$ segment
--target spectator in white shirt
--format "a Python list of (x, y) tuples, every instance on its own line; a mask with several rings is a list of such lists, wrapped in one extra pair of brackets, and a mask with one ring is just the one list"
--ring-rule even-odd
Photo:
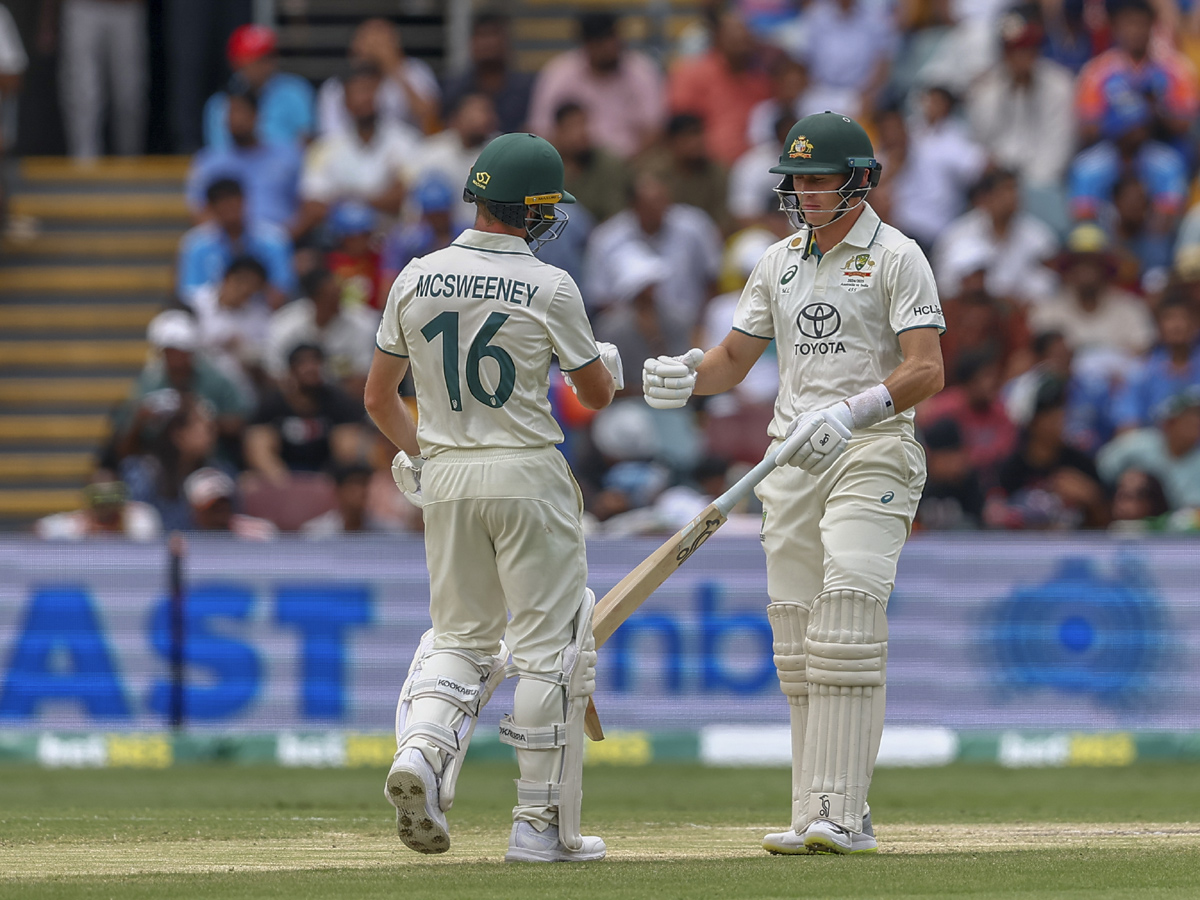
[(288, 357), (293, 348), (303, 344), (317, 345), (323, 352), (327, 374), (340, 382), (347, 393), (360, 398), (374, 351), (374, 337), (378, 323), (376, 314), (361, 306), (341, 309), (341, 283), (337, 276), (325, 269), (317, 269), (302, 277), (303, 298), (291, 302), (273, 314), (269, 323), (264, 360), (268, 374), (278, 382), (289, 372)]
[(585, 260), (585, 299), (592, 309), (607, 307), (619, 299), (613, 292), (618, 281), (615, 268), (618, 251), (627, 242), (641, 242), (662, 260), (670, 287), (661, 298), (665, 308), (694, 327), (713, 291), (722, 256), (722, 241), (720, 233), (710, 217), (697, 207), (671, 202), (669, 190), (662, 180), (649, 173), (642, 173), (634, 182), (631, 207), (614, 216), (596, 228), (592, 235)]
[(760, 226), (770, 229), (779, 238), (790, 235), (791, 228), (786, 218), (779, 210), (779, 199), (774, 190), (780, 184), (780, 176), (769, 172), (770, 168), (776, 165), (783, 151), (784, 139), (796, 119), (790, 111), (784, 111), (775, 121), (774, 130), (769, 139), (750, 148), (737, 159), (729, 173), (727, 206), (737, 228)]
[[(409, 185), (419, 184), (437, 177), (458, 190), (467, 182), (472, 167), (480, 152), (497, 130), (497, 117), (492, 99), (483, 93), (472, 93), (463, 96), (451, 116), (448, 128), (424, 139), (413, 154), (404, 171), (405, 182)], [(470, 228), (474, 223), (476, 211), (473, 204), (455, 203), (453, 207), (456, 225), (461, 229)]]
[[(352, 39), (349, 54), (352, 63), (366, 63), (378, 69), (381, 74), (376, 101), (381, 121), (388, 124), (405, 125), (424, 132), (437, 119), (440, 93), (436, 77), (426, 63), (405, 54), (398, 29), (392, 23), (380, 18), (365, 20), (357, 29)], [(319, 130), (321, 134), (352, 131), (355, 126), (356, 114), (348, 107), (338, 78), (326, 79), (319, 91), (317, 101)]]
[(1053, 293), (1056, 283), (1053, 273), (1044, 265), (1057, 253), (1058, 241), (1051, 229), (1039, 219), (1020, 210), (1017, 176), (1012, 170), (994, 169), (983, 177), (972, 191), (974, 208), (952, 223), (945, 231), (934, 248), (933, 267), (939, 290), (943, 296), (957, 296), (960, 287), (947, 261), (958, 257), (956, 248), (962, 243), (983, 243), (992, 250), (991, 261), (986, 274), (986, 290), (994, 297), (1011, 299), (1028, 304), (1041, 302)]
[(910, 125), (905, 165), (892, 182), (892, 222), (929, 250), (949, 224), (964, 211), (968, 189), (984, 171), (988, 160), (986, 151), (972, 140), (964, 123), (954, 117), (956, 99), (949, 89), (937, 85), (925, 91), (921, 104), (922, 113), (918, 121)]
[(398, 215), (405, 195), (402, 173), (421, 143), (422, 135), (408, 125), (388, 121), (378, 113), (377, 98), (381, 71), (372, 64), (359, 63), (341, 81), (345, 104), (352, 117), (354, 127), (327, 134), (316, 142), (309, 153), (301, 180), (300, 193), (303, 203), (294, 234), (300, 236), (323, 220), (334, 203), (344, 200), (360, 201), (389, 216)]
[(128, 499), (128, 487), (111, 471), (98, 468), (83, 491), (83, 507), (77, 510), (58, 513), (37, 520), (34, 524), (34, 535), (43, 540), (80, 540), (101, 537), (123, 538), (128, 540), (142, 542), (157, 540), (161, 536), (162, 526), (159, 514), (150, 504)]
[(187, 301), (196, 318), (200, 349), (211, 363), (235, 384), (243, 394), (249, 406), (256, 401), (254, 386), (255, 374), (261, 367), (263, 347), (266, 341), (272, 311), (262, 294), (268, 280), (265, 268), (256, 258), (244, 256), (232, 260), (220, 282), (205, 284), (191, 294)]

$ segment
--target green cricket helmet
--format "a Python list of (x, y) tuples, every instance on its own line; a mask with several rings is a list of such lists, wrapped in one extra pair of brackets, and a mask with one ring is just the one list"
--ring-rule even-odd
[(828, 111), (806, 117), (795, 123), (789, 131), (778, 164), (768, 171), (784, 176), (776, 191), (781, 200), (781, 207), (796, 228), (807, 225), (793, 185), (793, 175), (847, 174), (846, 182), (837, 191), (843, 198), (839, 214), (828, 225), (860, 204), (849, 205), (854, 200), (863, 201), (870, 190), (878, 184), (882, 167), (875, 157), (871, 142), (863, 127), (847, 116)]
[(536, 249), (544, 242), (556, 239), (568, 222), (567, 214), (556, 209), (556, 203), (575, 203), (575, 198), (564, 190), (564, 164), (558, 151), (546, 139), (527, 133), (511, 133), (498, 136), (484, 147), (471, 170), (464, 188), (463, 200), (470, 203), (482, 202), (490, 213), (507, 226), (525, 229), (527, 241)]

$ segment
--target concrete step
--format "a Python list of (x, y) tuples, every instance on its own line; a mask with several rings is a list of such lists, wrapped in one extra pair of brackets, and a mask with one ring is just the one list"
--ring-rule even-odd
[(109, 304), (86, 304), (82, 305), (51, 304), (47, 305), (0, 305), (0, 332), (43, 331), (87, 331), (144, 331), (149, 322), (161, 309), (160, 305), (143, 304), (131, 305)]
[(34, 518), (80, 508), (82, 501), (82, 492), (76, 488), (50, 488), (34, 489), (0, 490), (0, 517), (13, 518)]
[(124, 221), (147, 220), (166, 221), (174, 224), (191, 222), (185, 200), (181, 193), (119, 193), (88, 193), (24, 193), (13, 196), (10, 202), (10, 214), (43, 219), (72, 221), (91, 220)]
[(108, 437), (111, 429), (107, 415), (0, 415), (0, 444), (52, 443), (86, 442), (98, 443)]
[(83, 480), (89, 476), (95, 464), (94, 455), (87, 453), (1, 453), (0, 458), (0, 482), (10, 482), (19, 481), (27, 484), (40, 481)]
[(109, 367), (140, 368), (145, 362), (149, 346), (142, 340), (117, 340), (101, 342), (77, 340), (27, 340), (23, 341), (0, 341), (0, 369), (21, 368), (48, 369), (75, 368), (96, 366)]
[(183, 181), (186, 177), (191, 159), (186, 156), (156, 156), (152, 157), (112, 157), (99, 159), (89, 164), (80, 164), (67, 157), (27, 157), (22, 159), (18, 170), (19, 176), (23, 181), (84, 181), (88, 182), (121, 181)]
[(129, 395), (134, 378), (124, 377), (65, 377), (61, 378), (0, 378), (0, 406), (19, 407), (62, 405), (111, 407), (125, 399)]
[(114, 266), (38, 266), (0, 268), (0, 293), (16, 291), (40, 292), (124, 293), (132, 291), (169, 291), (173, 286), (173, 273), (170, 265)]
[(183, 229), (165, 229), (153, 231), (136, 231), (109, 233), (79, 231), (43, 232), (26, 239), (6, 237), (0, 243), (0, 254), (7, 258), (16, 256), (45, 257), (159, 258), (174, 259)]

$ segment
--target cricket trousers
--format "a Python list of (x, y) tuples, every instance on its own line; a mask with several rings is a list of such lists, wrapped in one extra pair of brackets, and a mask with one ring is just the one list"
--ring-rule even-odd
[[(513, 718), (522, 726), (563, 721), (563, 690), (551, 683), (561, 672), (563, 651), (572, 640), (574, 624), (586, 590), (587, 566), (581, 521), (583, 498), (564, 458), (554, 446), (523, 450), (465, 450), (441, 452), (426, 462), (422, 470), (426, 553), (431, 589), (431, 610), (435, 649), (465, 649), (493, 655), (505, 640), (520, 678), (514, 700)], [(542, 827), (554, 823), (555, 811), (549, 806), (517, 805), (513, 817)], [(523, 779), (527, 769), (548, 762), (530, 751), (517, 751)]]
[[(894, 435), (857, 437), (828, 471), (815, 476), (797, 467), (782, 466), (760, 483), (757, 493), (764, 505), (762, 537), (767, 563), (769, 608), (781, 685), (790, 705), (793, 749), (793, 826), (800, 832), (816, 816), (827, 818), (859, 831), (882, 728), (886, 667), (886, 604), (893, 587), (899, 555), (908, 536), (926, 478), (924, 452), (917, 442)], [(828, 733), (832, 728), (844, 733), (839, 737)], [(810, 720), (810, 710), (822, 712)]]

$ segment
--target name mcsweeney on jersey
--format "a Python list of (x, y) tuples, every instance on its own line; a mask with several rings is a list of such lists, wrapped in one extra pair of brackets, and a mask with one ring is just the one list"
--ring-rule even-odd
[(528, 307), (539, 290), (539, 286), (499, 276), (486, 276), (470, 274), (442, 273), (433, 273), (418, 278), (414, 297), (419, 298), (452, 298), (486, 300), (498, 300)]

